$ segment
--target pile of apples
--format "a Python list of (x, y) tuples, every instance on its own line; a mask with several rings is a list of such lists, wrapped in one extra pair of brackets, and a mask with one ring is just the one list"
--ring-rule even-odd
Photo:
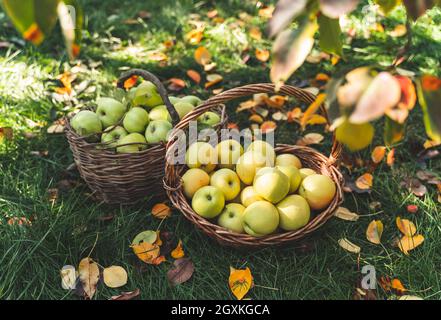
[[(120, 101), (114, 98), (104, 97), (97, 99), (97, 105), (96, 112), (86, 110), (78, 112), (71, 120), (71, 125), (75, 132), (81, 136), (88, 137), (95, 141), (100, 140), (107, 148), (115, 148), (118, 153), (136, 153), (146, 149), (148, 145), (167, 141), (168, 135), (173, 127), (170, 115), (156, 87), (152, 82), (145, 81), (128, 91)], [(190, 95), (181, 98), (170, 96), (170, 101), (174, 106), (181, 119), (202, 102), (198, 97)], [(217, 125), (221, 120), (219, 114), (208, 112), (198, 119), (198, 125), (210, 127)]]
[(259, 237), (277, 232), (292, 231), (297, 230), (307, 225), (311, 217), (311, 210), (321, 210), (327, 207), (334, 198), (336, 191), (336, 186), (331, 178), (317, 173), (313, 170), (308, 168), (302, 168), (302, 164), (299, 158), (292, 154), (282, 154), (276, 155), (275, 151), (269, 143), (259, 140), (252, 142), (245, 152), (241, 144), (235, 140), (224, 140), (215, 147), (205, 142), (195, 142), (188, 149), (186, 153), (186, 164), (189, 169), (182, 176), (184, 194), (191, 202), (193, 210), (199, 215), (207, 219), (213, 219), (221, 226), (234, 233), (246, 233), (252, 236)]

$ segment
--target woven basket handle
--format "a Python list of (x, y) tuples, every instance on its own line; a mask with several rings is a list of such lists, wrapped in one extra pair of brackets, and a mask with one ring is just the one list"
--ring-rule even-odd
[(122, 74), (119, 79), (117, 84), (119, 88), (124, 89), (124, 82), (134, 76), (138, 76), (153, 83), (157, 88), (158, 92), (160, 95), (171, 117), (173, 126), (179, 123), (180, 119), (179, 115), (175, 108), (168, 98), (167, 90), (159, 79), (153, 74), (147, 71), (140, 69), (132, 69)]
[[(275, 85), (268, 83), (264, 83), (262, 84), (252, 84), (227, 90), (205, 101), (200, 107), (211, 107), (216, 105), (223, 104), (231, 100), (261, 93), (266, 93), (270, 94), (275, 93)], [(296, 98), (296, 99), (309, 104), (313, 103), (316, 99), (315, 95), (305, 90), (289, 85), (285, 85), (276, 93), (287, 95)], [(329, 158), (328, 163), (332, 165), (339, 161), (342, 151), (342, 146), (336, 139), (335, 134), (333, 134), (333, 144)], [(329, 124), (329, 118), (326, 109), (323, 104), (322, 106), (320, 106), (321, 111)]]

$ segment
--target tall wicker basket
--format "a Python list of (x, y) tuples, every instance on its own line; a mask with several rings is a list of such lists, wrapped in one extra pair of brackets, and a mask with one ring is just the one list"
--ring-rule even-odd
[[(66, 135), (78, 169), (81, 176), (93, 192), (96, 197), (107, 204), (130, 204), (149, 196), (165, 196), (162, 183), (164, 175), (165, 153), (165, 143), (149, 144), (147, 149), (138, 153), (126, 154), (121, 154), (101, 143), (89, 143), (86, 138), (78, 135), (70, 125), (70, 119), (66, 119)], [(125, 81), (133, 76), (138, 76), (155, 84), (171, 117), (174, 126), (179, 123), (179, 115), (168, 98), (166, 89), (158, 78), (149, 72), (138, 69), (134, 69), (123, 74), (118, 81), (118, 87), (123, 89)], [(222, 122), (219, 127), (226, 124), (225, 112), (222, 112)]]
[[(235, 247), (256, 248), (268, 246), (280, 245), (296, 241), (309, 235), (321, 227), (331, 218), (343, 199), (342, 187), (344, 178), (337, 167), (342, 148), (334, 137), (332, 150), (330, 156), (326, 156), (309, 147), (294, 145), (277, 145), (275, 153), (292, 153), (302, 160), (303, 165), (331, 178), (335, 182), (337, 189), (335, 197), (326, 209), (313, 215), (311, 221), (304, 227), (296, 231), (275, 233), (264, 237), (255, 237), (245, 234), (234, 233), (196, 214), (192, 208), (190, 203), (183, 193), (181, 177), (187, 168), (182, 165), (174, 165), (171, 160), (176, 141), (173, 137), (174, 131), (167, 145), (167, 149), (164, 184), (169, 198), (175, 207), (181, 211), (185, 217), (203, 232), (223, 245)], [(231, 100), (259, 93), (275, 93), (275, 88), (273, 84), (252, 84), (226, 91), (208, 100), (187, 116), (175, 127), (184, 130), (188, 128), (189, 122), (197, 118), (203, 113)], [(315, 96), (309, 92), (292, 86), (284, 85), (278, 93), (293, 97), (299, 101), (309, 104), (315, 101)], [(322, 105), (321, 109), (327, 118), (326, 111)]]

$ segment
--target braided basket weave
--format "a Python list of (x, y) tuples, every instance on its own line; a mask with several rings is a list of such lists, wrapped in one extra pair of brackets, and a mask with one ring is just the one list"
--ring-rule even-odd
[[(177, 132), (173, 131), (167, 146), (164, 185), (169, 198), (175, 207), (181, 211), (185, 217), (206, 234), (223, 245), (235, 247), (252, 247), (256, 248), (286, 244), (304, 238), (323, 226), (332, 216), (343, 200), (343, 177), (336, 165), (340, 157), (342, 146), (333, 138), (333, 147), (329, 157), (322, 154), (310, 147), (293, 145), (277, 145), (275, 149), (277, 154), (290, 153), (295, 155), (301, 160), (304, 167), (313, 169), (317, 172), (330, 177), (336, 183), (336, 195), (332, 201), (326, 209), (314, 215), (308, 224), (299, 230), (288, 232), (281, 232), (261, 237), (254, 237), (247, 234), (234, 233), (202, 217), (195, 213), (183, 192), (181, 176), (185, 173), (186, 169), (185, 165), (174, 165), (172, 161), (175, 141), (173, 135)], [(226, 91), (208, 100), (180, 121), (176, 128), (183, 130), (188, 129), (189, 122), (197, 118), (203, 113), (231, 100), (260, 93), (275, 93), (275, 88), (273, 84), (252, 84)], [(315, 101), (316, 96), (307, 91), (292, 86), (284, 85), (278, 93), (293, 97), (298, 101), (310, 104)], [(321, 106), (321, 110), (327, 118), (325, 107)]]
[[(86, 137), (79, 136), (70, 125), (70, 119), (66, 119), (66, 135), (78, 169), (81, 176), (97, 198), (106, 203), (113, 204), (130, 204), (149, 196), (161, 197), (165, 196), (162, 182), (164, 177), (165, 143), (149, 144), (147, 149), (136, 153), (126, 154), (116, 153), (115, 149), (101, 143), (89, 143)], [(172, 125), (179, 124), (179, 115), (168, 98), (166, 89), (158, 78), (145, 70), (134, 69), (123, 74), (118, 81), (118, 88), (124, 88), (125, 81), (133, 76), (138, 76), (155, 84), (172, 119)], [(225, 113), (222, 108), (217, 108), (217, 112), (222, 115), (222, 121), (218, 128), (226, 125), (227, 121)]]

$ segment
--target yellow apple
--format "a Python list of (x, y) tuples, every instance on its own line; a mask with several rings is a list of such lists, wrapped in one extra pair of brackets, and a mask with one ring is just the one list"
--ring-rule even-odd
[(236, 166), (236, 171), (238, 175), (242, 182), (246, 185), (252, 185), (256, 172), (261, 168), (266, 167), (270, 165), (270, 161), (267, 157), (262, 154), (258, 152), (249, 151), (244, 153), (238, 160)]
[(263, 198), (256, 193), (253, 186), (249, 186), (245, 188), (244, 188), (241, 193), (241, 203), (246, 207), (250, 206), (253, 202), (264, 200)]
[(303, 180), (299, 189), (299, 194), (306, 199), (308, 203), (313, 210), (320, 210), (328, 206), (333, 199), (336, 192), (336, 188), (335, 184), (332, 179), (323, 175), (315, 174), (307, 177)]
[(279, 212), (280, 220), (279, 226), (284, 230), (289, 231), (293, 231), (299, 229), (303, 227), (309, 222), (310, 218), (310, 208), (307, 201), (302, 197), (298, 195), (290, 195), (276, 205)]
[(219, 167), (224, 168), (228, 168), (233, 169), (241, 155), (242, 155), (244, 151), (239, 141), (231, 139), (229, 140), (225, 140), (220, 142), (216, 147), (217, 151)]
[(224, 168), (215, 172), (211, 177), (210, 181), (210, 185), (214, 186), (223, 192), (226, 201), (230, 201), (236, 198), (240, 191), (241, 190), (240, 185), (240, 180), (236, 173), (230, 169)]
[(289, 179), (290, 183), (290, 188), (289, 193), (293, 193), (297, 191), (300, 185), (302, 179), (299, 171), (296, 167), (292, 166), (277, 166), (276, 168), (283, 172)]
[(316, 174), (316, 173), (313, 169), (307, 168), (303, 168), (299, 170), (302, 180), (306, 178), (308, 176)]
[(208, 186), (210, 181), (210, 177), (204, 170), (196, 168), (188, 170), (182, 177), (183, 183), (183, 187), (184, 193), (187, 198), (192, 198), (196, 192), (196, 191), (205, 186)]
[(246, 151), (248, 152), (251, 151), (258, 152), (262, 154), (267, 157), (269, 161), (270, 161), (268, 166), (273, 167), (275, 164), (276, 155), (273, 147), (268, 143), (264, 141), (260, 140), (256, 140), (250, 144)]
[(209, 143), (203, 142), (194, 142), (188, 149), (186, 153), (186, 163), (189, 168), (200, 168), (209, 173), (215, 169), (217, 161), (217, 156), (216, 151)]
[(233, 232), (240, 233), (244, 233), (243, 223), (243, 219), (245, 207), (240, 204), (235, 203), (227, 204), (218, 219), (218, 224), (223, 227)]
[(277, 203), (283, 199), (289, 193), (290, 187), (290, 180), (283, 172), (276, 168), (265, 167), (259, 170), (256, 174), (253, 185), (254, 189), (258, 195), (262, 197), (266, 200), (272, 203)]
[(192, 201), (192, 207), (195, 212), (199, 215), (208, 219), (214, 218), (219, 215), (222, 211), (224, 207), (225, 203), (225, 199), (223, 193), (217, 188), (213, 186), (206, 186), (199, 189), (194, 195)]
[(275, 161), (276, 166), (294, 166), (298, 169), (300, 169), (302, 168), (302, 164), (299, 158), (292, 154), (281, 154), (276, 157), (276, 163)]
[(279, 214), (277, 209), (272, 203), (265, 201), (258, 201), (253, 203), (245, 209), (244, 213), (243, 222), (244, 231), (248, 234), (253, 236), (258, 237), (270, 234), (274, 232), (277, 228), (279, 224)]

